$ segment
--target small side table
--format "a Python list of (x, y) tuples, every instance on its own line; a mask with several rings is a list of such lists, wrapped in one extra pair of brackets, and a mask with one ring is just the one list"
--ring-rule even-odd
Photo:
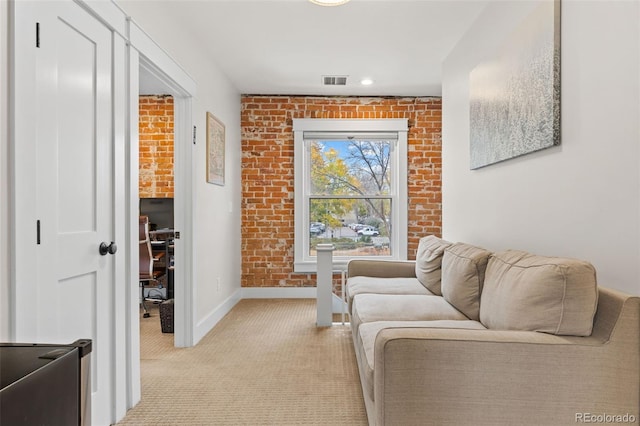
[(332, 326), (332, 317), (333, 313), (332, 300), (332, 284), (333, 266), (332, 253), (335, 248), (332, 244), (318, 244), (316, 248), (317, 252), (317, 327)]

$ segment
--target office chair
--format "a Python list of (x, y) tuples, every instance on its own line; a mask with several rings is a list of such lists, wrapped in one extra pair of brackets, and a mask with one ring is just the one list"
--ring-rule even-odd
[(165, 273), (161, 270), (154, 270), (154, 262), (158, 261), (164, 256), (164, 252), (158, 253), (154, 258), (149, 232), (149, 220), (147, 216), (139, 216), (139, 283), (141, 290), (141, 303), (143, 310), (143, 317), (147, 319), (150, 315), (146, 307), (144, 291), (146, 282), (147, 287), (152, 281), (157, 286), (159, 283), (158, 279)]

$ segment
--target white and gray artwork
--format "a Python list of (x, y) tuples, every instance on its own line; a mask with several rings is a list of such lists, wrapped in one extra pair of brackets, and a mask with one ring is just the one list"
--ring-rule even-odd
[(542, 1), (523, 21), (505, 42), (497, 55), (478, 64), (470, 74), (470, 168), (475, 169), (550, 147), (560, 143), (560, 2), (556, 1)]

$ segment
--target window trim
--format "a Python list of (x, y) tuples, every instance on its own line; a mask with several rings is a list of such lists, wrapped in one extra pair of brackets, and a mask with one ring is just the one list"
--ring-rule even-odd
[[(305, 177), (309, 174), (305, 160), (304, 132), (330, 133), (389, 132), (397, 133), (397, 143), (395, 147), (394, 168), (397, 172), (394, 181), (394, 193), (392, 197), (392, 217), (396, 218), (391, 243), (394, 248), (392, 256), (374, 256), (358, 257), (358, 259), (399, 260), (407, 260), (408, 207), (407, 168), (407, 147), (408, 119), (293, 119), (294, 141), (294, 273), (315, 273), (317, 269), (316, 259), (308, 255), (309, 235), (307, 227), (309, 211), (305, 204), (310, 197)], [(336, 257), (333, 266), (334, 270), (345, 270), (349, 259), (345, 257)]]

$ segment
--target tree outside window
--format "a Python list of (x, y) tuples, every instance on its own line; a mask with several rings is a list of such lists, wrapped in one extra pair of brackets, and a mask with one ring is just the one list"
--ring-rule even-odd
[(336, 248), (335, 255), (354, 256), (390, 255), (390, 239), (392, 230), (391, 211), (392, 176), (391, 163), (392, 142), (387, 140), (350, 139), (352, 140), (315, 140), (307, 141), (310, 158), (309, 223), (309, 254), (314, 255), (316, 244), (331, 242)]

